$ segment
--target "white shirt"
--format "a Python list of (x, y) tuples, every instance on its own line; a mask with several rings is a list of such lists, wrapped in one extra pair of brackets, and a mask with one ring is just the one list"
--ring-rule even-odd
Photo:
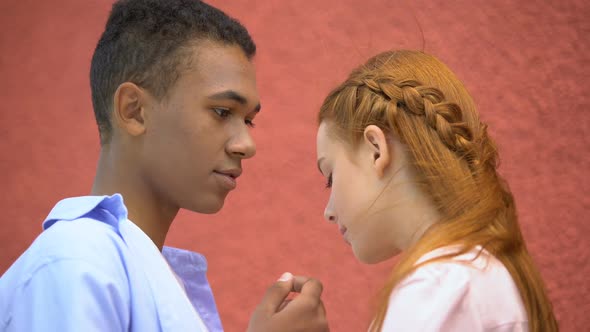
[[(145, 233), (127, 218), (127, 211), (120, 194), (110, 196), (87, 196), (66, 199), (57, 204), (44, 223), (44, 230), (29, 248), (0, 278), (0, 331), (6, 332), (59, 331), (72, 331), (97, 332), (108, 331), (147, 332), (222, 331), (212, 293), (206, 278), (206, 261), (200, 255), (166, 247), (161, 252)], [(181, 277), (185, 290), (177, 280), (175, 274)]]
[[(430, 263), (419, 268), (400, 283), (392, 292), (382, 331), (416, 331), (521, 332), (528, 332), (528, 318), (518, 290), (511, 276), (503, 264), (486, 251), (482, 251), (480, 256), (472, 262), (480, 248), (448, 260)], [(450, 248), (443, 248), (431, 252), (422, 257), (418, 262), (450, 253)]]

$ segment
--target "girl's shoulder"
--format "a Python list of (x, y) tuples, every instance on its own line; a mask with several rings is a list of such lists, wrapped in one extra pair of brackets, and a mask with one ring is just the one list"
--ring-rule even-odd
[(466, 253), (451, 258), (426, 262), (451, 253), (458, 248), (440, 248), (423, 256), (417, 263), (428, 262), (418, 268), (398, 285), (391, 294), (388, 310), (384, 326), (426, 331), (443, 330), (501, 331), (500, 327), (510, 326), (511, 331), (526, 331), (527, 316), (517, 288), (511, 276), (502, 263), (486, 251), (478, 247)]

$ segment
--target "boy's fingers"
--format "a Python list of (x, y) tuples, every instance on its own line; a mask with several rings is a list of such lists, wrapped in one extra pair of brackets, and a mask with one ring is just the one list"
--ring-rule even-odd
[(304, 283), (301, 290), (301, 295), (305, 295), (313, 298), (318, 300), (319, 301), (323, 290), (323, 286), (322, 284), (319, 280), (315, 279), (310, 279)]
[(294, 292), (301, 293), (302, 289), (304, 284), (311, 279), (311, 278), (303, 276), (293, 276), (293, 287), (292, 291)]
[(292, 300), (288, 299), (287, 299), (283, 301), (277, 310), (277, 312), (279, 312), (283, 310)]
[(318, 294), (309, 294), (311, 295), (317, 295), (314, 297), (320, 297), (323, 290), (323, 284), (318, 280), (313, 278), (302, 276), (293, 276), (293, 290), (291, 290), (295, 292), (302, 293), (305, 291), (303, 289), (307, 287), (312, 287), (308, 291), (312, 290)]
[(323, 301), (320, 300), (320, 312), (321, 316), (325, 317), (327, 314)]
[(260, 304), (264, 310), (268, 312), (273, 313), (277, 312), (281, 306), (283, 302), (287, 297), (293, 288), (293, 276), (289, 273), (285, 273), (280, 279), (268, 288)]

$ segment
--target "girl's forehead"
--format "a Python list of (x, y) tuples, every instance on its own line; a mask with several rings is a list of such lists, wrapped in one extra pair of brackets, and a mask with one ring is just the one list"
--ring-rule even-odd
[(317, 136), (317, 156), (318, 162), (322, 159), (327, 159), (333, 162), (341, 159), (345, 156), (349, 158), (355, 155), (356, 149), (335, 135), (331, 130), (329, 125), (322, 124), (318, 129)]
[(336, 148), (336, 141), (330, 133), (329, 125), (324, 122), (322, 122), (319, 127), (317, 133), (317, 145), (318, 159), (322, 155), (327, 155), (323, 157), (326, 157), (332, 151)]

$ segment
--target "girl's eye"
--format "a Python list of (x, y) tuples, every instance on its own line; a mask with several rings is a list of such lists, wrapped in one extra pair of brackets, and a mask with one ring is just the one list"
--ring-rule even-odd
[(213, 110), (219, 117), (223, 118), (227, 118), (231, 113), (228, 109), (218, 108), (213, 108)]
[(248, 119), (245, 120), (246, 125), (252, 128), (255, 128), (256, 125), (255, 124), (252, 120)]
[(329, 174), (327, 182), (326, 184), (326, 188), (331, 188), (332, 186), (332, 175), (330, 172), (330, 176)]

